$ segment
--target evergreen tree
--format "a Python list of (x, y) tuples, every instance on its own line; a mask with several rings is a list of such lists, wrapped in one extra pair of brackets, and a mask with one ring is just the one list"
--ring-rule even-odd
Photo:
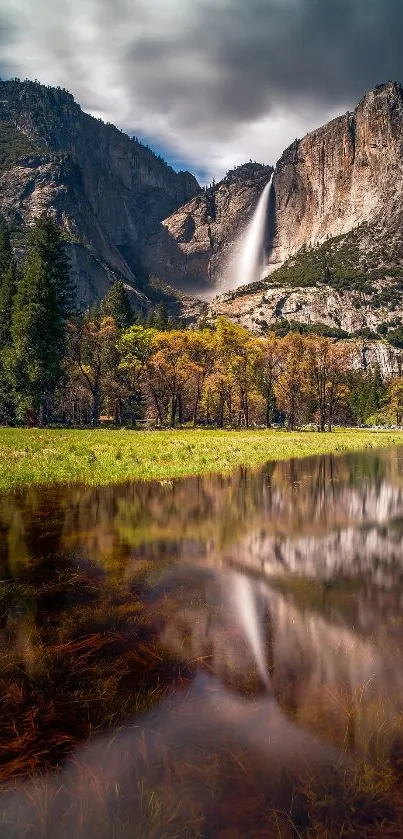
[(148, 322), (148, 318), (145, 312), (139, 309), (134, 312), (133, 317), (133, 325), (146, 326), (147, 322)]
[(0, 352), (10, 343), (11, 337), (11, 320), (13, 299), (16, 291), (16, 273), (14, 260), (8, 231), (5, 226), (0, 225)]
[(30, 238), (24, 270), (14, 298), (11, 326), (12, 346), (6, 354), (6, 363), (9, 380), (12, 385), (19, 415), (33, 424), (46, 422), (47, 415), (54, 389), (60, 382), (63, 372), (62, 362), (66, 349), (66, 321), (71, 307), (72, 291), (68, 274), (68, 265), (61, 238), (60, 230), (49, 215), (45, 214), (36, 223)]
[(127, 291), (122, 280), (116, 280), (111, 286), (102, 304), (102, 315), (105, 317), (113, 317), (119, 329), (127, 329), (133, 322), (133, 316)]
[(163, 303), (161, 301), (156, 307), (149, 315), (147, 321), (147, 326), (156, 329), (160, 331), (164, 331), (169, 328), (169, 324), (166, 309)]
[(0, 348), (3, 348), (11, 342), (11, 323), (13, 302), (17, 286), (16, 267), (13, 259), (0, 281)]
[(1, 280), (10, 264), (13, 254), (10, 239), (9, 231), (4, 219), (0, 216), (0, 280)]
[(11, 387), (7, 379), (4, 363), (6, 353), (9, 349), (11, 344), (11, 321), (13, 301), (16, 290), (16, 269), (8, 229), (2, 221), (0, 227), (0, 423), (11, 423), (14, 418), (14, 407)]
[(352, 410), (354, 418), (359, 424), (364, 425), (370, 417), (374, 416), (380, 409), (383, 403), (386, 390), (382, 377), (379, 364), (376, 364), (373, 371), (370, 371), (364, 375), (355, 376), (356, 380), (353, 385), (350, 397), (350, 406)]
[(372, 413), (378, 412), (383, 404), (386, 392), (386, 386), (382, 378), (382, 375), (379, 363), (377, 363), (374, 368), (372, 379), (373, 384), (372, 389), (372, 393), (373, 409)]

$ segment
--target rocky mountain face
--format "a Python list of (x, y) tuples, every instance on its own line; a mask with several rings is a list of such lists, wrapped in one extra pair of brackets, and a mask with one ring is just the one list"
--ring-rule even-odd
[(114, 275), (122, 276), (130, 288), (138, 291), (141, 272), (140, 252), (142, 245), (166, 216), (200, 192), (200, 185), (189, 172), (176, 172), (150, 150), (114, 127), (85, 114), (67, 91), (46, 87), (32, 82), (0, 81), (0, 212), (12, 226), (17, 244), (30, 224), (44, 209), (52, 209), (64, 231), (79, 302), (86, 304), (102, 296)]
[[(403, 89), (398, 83), (388, 83), (367, 94), (353, 112), (349, 112), (295, 142), (283, 153), (274, 170), (273, 189), (267, 231), (268, 272), (283, 264), (303, 248), (318, 246), (330, 239), (343, 237), (358, 229), (360, 233), (357, 244), (362, 267), (391, 268), (401, 264), (403, 257), (399, 231), (403, 221), (403, 212), (401, 208), (403, 161)], [(271, 167), (248, 164), (228, 174), (223, 181), (188, 203), (163, 221), (161, 229), (150, 244), (158, 252), (154, 256), (156, 270), (172, 282), (193, 283), (210, 283), (219, 289), (230, 248), (242, 232), (256, 205), (258, 196), (273, 171)]]
[[(375, 225), (382, 238), (387, 236), (389, 245), (398, 246), (399, 230), (403, 219), (401, 207), (403, 160), (403, 89), (398, 83), (388, 83), (367, 94), (352, 113), (348, 112), (292, 144), (283, 154), (276, 166), (273, 193), (274, 235), (270, 245), (269, 264), (272, 268), (283, 263), (303, 246), (320, 244), (326, 239), (346, 234), (365, 223)], [(370, 237), (362, 235), (362, 245), (368, 245)]]
[(253, 214), (259, 197), (274, 171), (272, 167), (254, 163), (248, 163), (228, 172), (223, 180), (204, 190), (165, 219), (143, 249), (143, 260), (150, 270), (174, 286), (200, 293), (207, 289), (219, 291), (225, 285), (226, 275), (236, 254), (239, 238)]
[[(387, 281), (378, 283), (373, 291), (364, 291), (346, 288), (338, 289), (327, 284), (293, 286), (274, 282), (274, 274), (272, 279), (246, 286), (216, 298), (210, 304), (209, 309), (211, 317), (226, 316), (237, 321), (247, 328), (257, 333), (266, 331), (269, 326), (282, 321), (311, 325), (322, 324), (327, 326), (331, 329), (343, 331), (348, 335), (367, 330), (375, 332), (382, 323), (387, 323), (392, 316), (386, 295), (391, 286)], [(393, 303), (393, 316), (396, 322), (403, 317), (403, 298)], [(382, 305), (374, 305), (374, 298), (377, 290), (384, 295), (385, 299)]]
[(387, 335), (388, 330), (401, 326), (403, 314), (403, 249), (401, 237), (403, 222), (403, 88), (394, 82), (377, 88), (364, 97), (353, 113), (347, 113), (292, 144), (280, 158), (274, 173), (270, 221), (267, 240), (267, 262), (266, 279), (223, 296), (212, 303), (209, 313), (229, 316), (257, 332), (261, 332), (281, 320), (307, 324), (321, 324), (351, 334), (367, 332)]

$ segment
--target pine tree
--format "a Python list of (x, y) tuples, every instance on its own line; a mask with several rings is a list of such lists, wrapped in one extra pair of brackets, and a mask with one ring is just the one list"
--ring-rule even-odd
[(147, 321), (147, 325), (160, 331), (166, 331), (169, 325), (167, 313), (164, 305), (161, 301), (156, 307), (149, 315)]
[(133, 322), (133, 316), (128, 295), (122, 280), (116, 280), (111, 286), (102, 304), (102, 315), (108, 317), (113, 317), (119, 329), (127, 329)]
[(0, 216), (0, 282), (3, 277), (12, 259), (13, 254), (10, 239), (9, 231), (4, 219)]
[(14, 406), (11, 387), (7, 378), (4, 364), (5, 356), (11, 345), (11, 322), (13, 301), (16, 290), (16, 269), (8, 229), (2, 220), (0, 226), (0, 423), (11, 423), (14, 418)]
[(18, 413), (32, 424), (46, 422), (48, 410), (54, 390), (62, 378), (63, 369), (62, 363), (66, 348), (66, 320), (72, 303), (72, 291), (68, 274), (68, 265), (61, 238), (60, 230), (50, 216), (44, 214), (36, 223), (30, 238), (24, 270), (14, 298), (11, 327), (12, 346), (6, 354), (6, 366), (15, 396)]
[(383, 381), (379, 364), (376, 364), (373, 371), (370, 371), (364, 375), (358, 376), (354, 384), (349, 401), (355, 419), (360, 425), (364, 425), (370, 417), (374, 416), (380, 409), (383, 403), (386, 391), (386, 386)]
[(386, 387), (382, 377), (382, 375), (379, 363), (377, 363), (374, 368), (373, 377), (373, 392), (374, 412), (379, 411), (383, 403), (385, 397), (386, 391)]
[(11, 319), (13, 299), (16, 291), (16, 272), (12, 249), (8, 230), (2, 223), (0, 226), (0, 352), (10, 343), (11, 335)]

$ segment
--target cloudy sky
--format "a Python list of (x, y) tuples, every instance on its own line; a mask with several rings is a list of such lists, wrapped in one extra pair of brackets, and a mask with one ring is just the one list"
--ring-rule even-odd
[(178, 168), (191, 168), (204, 181), (219, 177), (232, 166), (250, 159), (273, 164), (288, 144), (322, 122), (356, 104), (363, 94), (377, 83), (391, 79), (403, 80), (403, 0), (0, 0), (0, 73), (3, 78), (17, 75), (68, 88), (83, 108), (143, 138)]

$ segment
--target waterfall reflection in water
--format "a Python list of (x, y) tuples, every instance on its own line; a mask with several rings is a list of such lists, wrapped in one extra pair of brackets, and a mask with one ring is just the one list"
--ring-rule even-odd
[(245, 573), (235, 572), (230, 577), (229, 582), (232, 588), (234, 603), (237, 616), (243, 628), (251, 649), (259, 673), (263, 683), (269, 689), (270, 685), (265, 657), (266, 657), (262, 617), (259, 613), (256, 585)]
[[(252, 835), (259, 821), (263, 835), (290, 836), (310, 828), (302, 777), (307, 773), (321, 780), (352, 758), (368, 761), (375, 768), (396, 767), (402, 744), (403, 670), (402, 628), (403, 508), (403, 456), (399, 448), (366, 454), (272, 464), (257, 472), (177, 481), (171, 486), (136, 484), (98, 489), (78, 487), (33, 489), (0, 498), (0, 557), (3, 580), (0, 655), (3, 708), (1, 779), (18, 784), (1, 798), (1, 837), (33, 837), (170, 836), (178, 835), (194, 817), (189, 836)], [(376, 795), (367, 815), (372, 828), (379, 815)], [(382, 811), (392, 826), (398, 823), (394, 813)], [(249, 619), (233, 605), (249, 606)], [(114, 731), (92, 740), (93, 735), (106, 729)], [(45, 769), (51, 772), (45, 780), (37, 775)], [(366, 836), (363, 824), (354, 835)], [(270, 692), (264, 684), (270, 673)]]

